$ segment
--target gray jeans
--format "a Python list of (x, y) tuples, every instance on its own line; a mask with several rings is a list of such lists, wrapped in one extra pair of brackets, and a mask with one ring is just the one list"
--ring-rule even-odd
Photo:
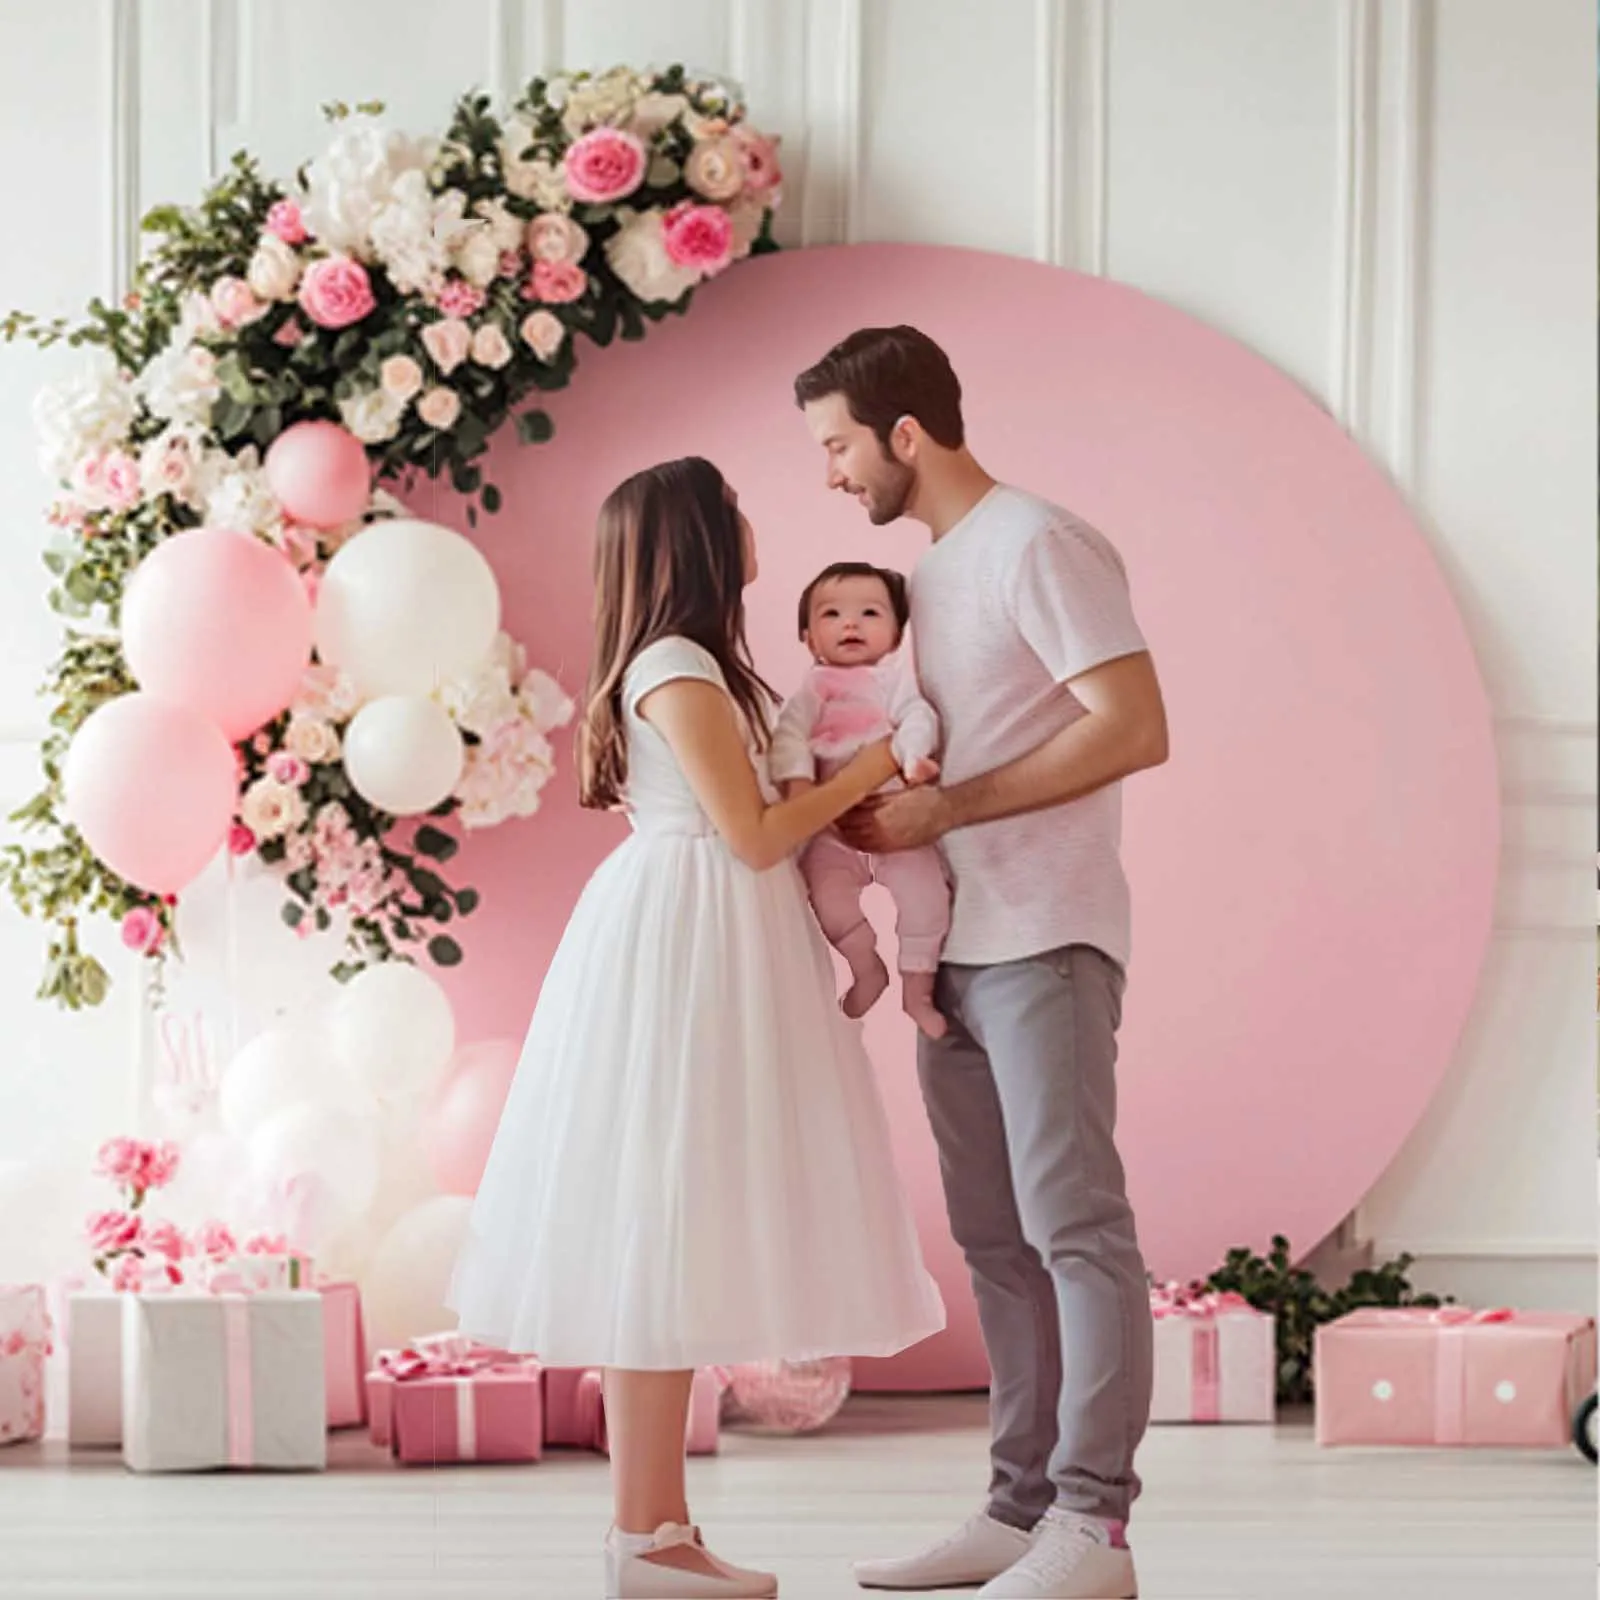
[(1029, 1529), (1050, 1506), (1125, 1522), (1140, 1486), (1133, 1459), (1148, 1422), (1152, 1377), (1152, 1327), (1146, 1278), (1114, 1136), (1116, 1039), (1124, 982), (1123, 969), (1096, 948), (1076, 945), (1022, 960), (987, 967), (942, 966), (935, 997), (951, 1028), (941, 1041), (919, 1040), (919, 1076), (937, 1146), (951, 1227), (968, 1263), (992, 1373), (990, 1513), (1003, 1522)]

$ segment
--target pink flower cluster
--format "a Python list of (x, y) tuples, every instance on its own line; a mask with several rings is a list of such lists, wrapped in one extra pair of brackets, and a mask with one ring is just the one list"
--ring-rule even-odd
[(309, 843), (316, 870), (316, 903), (329, 911), (343, 909), (357, 916), (371, 915), (404, 887), (403, 879), (385, 864), (379, 839), (358, 835), (344, 806), (335, 801), (320, 809), (312, 826)]
[(97, 1154), (95, 1171), (130, 1191), (134, 1204), (138, 1205), (145, 1191), (166, 1187), (176, 1175), (180, 1160), (178, 1147), (170, 1141), (150, 1142), (119, 1135), (103, 1143)]
[(100, 451), (79, 461), (70, 476), (74, 502), (84, 511), (126, 512), (137, 505), (142, 497), (140, 470), (136, 458), (119, 448)]

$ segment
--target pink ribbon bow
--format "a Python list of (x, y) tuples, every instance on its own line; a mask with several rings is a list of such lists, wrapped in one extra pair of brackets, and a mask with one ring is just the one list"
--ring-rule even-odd
[(482, 1345), (459, 1333), (445, 1333), (421, 1337), (402, 1349), (377, 1352), (374, 1361), (375, 1367), (398, 1381), (443, 1377), (467, 1377), (481, 1372), (515, 1370), (537, 1364), (537, 1358)]

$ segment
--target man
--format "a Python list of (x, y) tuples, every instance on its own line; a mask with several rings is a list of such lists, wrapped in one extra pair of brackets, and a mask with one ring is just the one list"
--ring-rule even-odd
[(1119, 859), (1121, 778), (1167, 759), (1166, 714), (1152, 661), (1133, 616), (1122, 562), (1106, 538), (1069, 513), (990, 477), (966, 447), (959, 383), (943, 350), (916, 329), (901, 327), (856, 332), (796, 379), (796, 398), (827, 459), (827, 486), (854, 495), (877, 526), (907, 515), (928, 525), (934, 542), (912, 576), (911, 629), (923, 690), (943, 719), (942, 783), (879, 798), (840, 824), (848, 840), (862, 851), (893, 851), (941, 842), (954, 887), (953, 917), (935, 997), (950, 1026), (942, 1040), (919, 1040), (919, 1076), (938, 1151), (951, 1227), (970, 1269), (991, 1370), (992, 1469), (988, 1505), (947, 1539), (910, 1558), (859, 1564), (863, 1587), (907, 1590), (983, 1584), (982, 1596), (1118, 1600), (1137, 1591), (1125, 1526), (1139, 1487), (1133, 1458), (1149, 1418), (1152, 1341), (1147, 1282), (1114, 1138), (1116, 1038), (1129, 944), (1128, 889)]

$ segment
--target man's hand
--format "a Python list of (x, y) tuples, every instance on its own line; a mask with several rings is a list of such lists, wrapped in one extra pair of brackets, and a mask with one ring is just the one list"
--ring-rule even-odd
[(836, 827), (848, 845), (867, 854), (884, 854), (932, 845), (954, 825), (944, 791), (928, 785), (888, 795), (875, 795), (842, 817)]

